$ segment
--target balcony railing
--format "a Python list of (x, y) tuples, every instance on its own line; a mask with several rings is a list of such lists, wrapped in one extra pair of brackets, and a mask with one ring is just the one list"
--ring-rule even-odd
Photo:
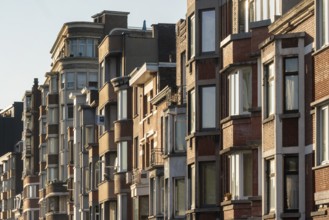
[(150, 162), (151, 166), (159, 166), (163, 165), (163, 160), (162, 153), (161, 149), (155, 148), (156, 149), (152, 149), (151, 154), (151, 160)]

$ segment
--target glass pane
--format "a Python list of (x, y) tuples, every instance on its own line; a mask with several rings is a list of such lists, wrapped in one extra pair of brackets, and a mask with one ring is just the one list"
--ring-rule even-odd
[(190, 122), (190, 131), (191, 133), (195, 131), (195, 119), (196, 115), (195, 108), (196, 107), (195, 104), (195, 92), (193, 89), (190, 93), (190, 101), (189, 99), (190, 103), (189, 110), (190, 116), (189, 114)]
[(253, 174), (252, 165), (252, 154), (250, 153), (246, 153), (244, 154), (243, 155), (243, 188), (244, 190), (243, 195), (246, 196), (251, 196), (252, 194), (252, 172)]
[(298, 187), (299, 183), (298, 179), (298, 175), (294, 174), (292, 175), (286, 175), (286, 194), (287, 192), (286, 199), (286, 203), (287, 209), (298, 209)]
[(66, 89), (74, 89), (75, 84), (74, 73), (67, 73), (67, 80)]
[(244, 71), (242, 75), (242, 94), (241, 94), (243, 97), (243, 112), (248, 112), (252, 105), (252, 84), (251, 86), (252, 79), (252, 75), (250, 70), (246, 71)]
[(87, 39), (87, 54), (85, 54), (89, 57), (93, 57), (95, 56), (94, 49), (94, 40), (92, 39)]
[(285, 100), (286, 110), (297, 110), (298, 108), (298, 75), (290, 75), (285, 77)]
[(215, 128), (216, 126), (216, 88), (214, 87), (203, 87), (202, 90), (202, 128)]
[(215, 11), (213, 10), (209, 10), (211, 11), (203, 11), (202, 14), (202, 52), (208, 52), (215, 51), (215, 38), (216, 40), (215, 33)]
[(186, 145), (185, 137), (186, 135), (186, 124), (185, 115), (177, 115), (176, 119), (175, 136), (175, 150), (180, 151), (185, 151)]
[(190, 57), (193, 57), (195, 54), (195, 17), (193, 14), (190, 18), (190, 27), (189, 36), (190, 44), (189, 42), (190, 48), (189, 48), (190, 50)]
[(269, 163), (269, 183), (268, 187), (269, 193), (268, 192), (269, 198), (269, 211), (271, 211), (275, 209), (275, 172), (275, 167), (274, 160), (271, 160), (267, 163)]
[(79, 42), (79, 54), (77, 55), (82, 56), (86, 56), (86, 51), (85, 53), (86, 49), (86, 40), (84, 39), (80, 39)]
[(326, 161), (329, 159), (328, 154), (328, 107), (326, 107), (321, 109), (320, 120), (320, 127), (321, 125), (320, 132), (320, 145), (321, 149), (320, 154), (320, 160), (321, 162)]
[(78, 89), (81, 89), (85, 87), (86, 85), (86, 73), (78, 73), (77, 78), (77, 85)]
[(292, 58), (286, 58), (285, 61), (285, 73), (294, 72), (298, 72), (298, 58), (296, 57)]
[(216, 202), (216, 194), (214, 193), (216, 188), (216, 183), (215, 179), (216, 175), (215, 164), (213, 163), (210, 163), (206, 164), (202, 164), (201, 166), (203, 174), (203, 182), (202, 189), (203, 195), (200, 196), (203, 197), (203, 203), (204, 205), (208, 205), (215, 204)]
[(185, 183), (184, 179), (176, 179), (175, 186), (176, 191), (175, 198), (175, 215), (177, 216), (181, 216), (185, 215)]

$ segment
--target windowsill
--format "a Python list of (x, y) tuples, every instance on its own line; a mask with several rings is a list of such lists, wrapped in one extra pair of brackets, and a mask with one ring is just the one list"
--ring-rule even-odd
[(311, 214), (311, 217), (322, 216), (327, 215), (327, 210), (319, 210), (317, 211), (311, 212), (310, 216)]
[(252, 36), (251, 32), (241, 32), (243, 33), (232, 34), (228, 35), (225, 39), (220, 42), (220, 47), (223, 47), (230, 43), (230, 42), (238, 40), (242, 40), (251, 38)]
[(275, 212), (270, 212), (269, 214), (263, 215), (263, 218), (264, 220), (269, 219), (275, 218), (276, 216)]
[(275, 119), (275, 115), (273, 114), (267, 117), (267, 118), (263, 120), (263, 124), (265, 124), (274, 120)]
[(311, 168), (313, 169), (311, 170), (316, 170), (324, 168), (328, 168), (329, 166), (329, 160), (327, 163), (321, 164)]
[(200, 55), (194, 57), (194, 60), (198, 60), (207, 59), (217, 58), (218, 56), (215, 51), (211, 51), (213, 52), (201, 52)]
[(300, 117), (300, 113), (298, 112), (294, 112), (296, 113), (284, 113), (279, 115), (280, 120), (281, 119), (292, 118), (299, 118)]
[(298, 212), (294, 212), (296, 213), (281, 213), (280, 216), (282, 218), (300, 218), (301, 214)]
[(208, 206), (210, 207), (195, 208), (189, 209), (191, 210), (186, 210), (186, 214), (196, 213), (209, 212), (219, 212), (220, 210), (221, 209), (217, 206), (211, 206), (213, 207)]
[(223, 124), (228, 122), (232, 120), (236, 120), (250, 118), (251, 116), (250, 112), (249, 114), (232, 115), (231, 115), (225, 118), (220, 121), (220, 124)]
[(315, 56), (327, 50), (328, 48), (329, 50), (329, 44), (328, 44), (326, 45), (325, 45), (318, 49), (313, 53), (312, 52), (312, 56)]
[(167, 153), (162, 156), (163, 158), (164, 159), (172, 157), (181, 157), (186, 156), (186, 151), (182, 152), (173, 152)]
[(222, 206), (226, 206), (236, 204), (247, 204), (252, 203), (247, 199), (239, 199), (237, 200), (230, 200), (221, 202), (220, 206), (221, 205)]
[[(220, 150), (219, 155), (222, 155), (227, 154), (233, 152), (241, 151), (252, 150), (254, 147), (250, 145), (245, 145), (243, 146), (233, 146), (226, 148), (222, 150)], [(257, 144), (260, 146), (260, 143)]]

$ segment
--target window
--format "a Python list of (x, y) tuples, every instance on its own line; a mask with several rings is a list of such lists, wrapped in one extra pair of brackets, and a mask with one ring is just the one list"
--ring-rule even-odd
[(37, 196), (37, 186), (35, 185), (29, 185), (27, 188), (28, 193), (27, 191), (28, 197), (29, 198), (36, 198)]
[(51, 88), (51, 92), (56, 93), (58, 92), (58, 86), (57, 77), (56, 76), (52, 76), (51, 79), (51, 86), (50, 84)]
[(298, 211), (298, 206), (299, 208), (298, 201), (299, 187), (298, 162), (298, 157), (296, 156), (288, 156), (284, 158), (284, 205), (285, 211)]
[(266, 108), (265, 110), (266, 114), (265, 116), (267, 117), (273, 114), (274, 114), (274, 100), (275, 96), (274, 91), (275, 93), (274, 84), (274, 64), (273, 62), (265, 66), (265, 96)]
[(88, 79), (88, 84), (89, 88), (93, 88), (97, 89), (98, 87), (98, 73), (96, 72), (91, 72), (90, 74), (89, 72)]
[(72, 119), (74, 116), (74, 109), (72, 104), (69, 104), (67, 105), (68, 113), (67, 117), (68, 115), (68, 119)]
[(230, 160), (230, 191), (232, 195), (232, 199), (236, 200), (239, 199), (245, 199), (249, 196), (252, 196), (252, 171), (253, 173), (252, 166), (252, 156), (251, 152), (240, 152), (242, 153), (233, 154), (229, 156)]
[(156, 192), (157, 189), (156, 184), (156, 178), (151, 178), (150, 181), (150, 201), (151, 205), (150, 210), (151, 211), (150, 215), (156, 215), (157, 213), (157, 209)]
[(201, 205), (205, 206), (214, 205), (216, 204), (216, 193), (213, 192), (216, 192), (216, 174), (215, 163), (213, 162), (203, 162), (201, 163), (200, 164), (200, 181), (199, 179), (200, 187), (200, 191)]
[(239, 33), (248, 32), (248, 9), (248, 0), (241, 0), (237, 3), (239, 4), (238, 9), (239, 7), (238, 24), (238, 31)]
[(127, 171), (128, 162), (127, 157), (127, 142), (125, 141), (118, 143), (118, 172), (123, 172)]
[(195, 90), (191, 90), (189, 93), (189, 124), (189, 133), (193, 133), (195, 132), (196, 124), (196, 114), (195, 97)]
[(127, 219), (127, 195), (125, 194), (118, 194), (117, 197), (118, 213), (117, 219)]
[(195, 207), (195, 198), (196, 200), (195, 194), (196, 196), (195, 191), (196, 190), (195, 188), (196, 184), (195, 179), (195, 165), (193, 164), (188, 166), (188, 187), (189, 187), (188, 191), (189, 197), (188, 196), (189, 202), (188, 200), (189, 208), (190, 209), (194, 209)]
[(201, 104), (202, 112), (202, 128), (204, 129), (211, 128), (215, 128), (216, 126), (216, 87), (214, 86), (208, 86), (204, 87), (201, 87), (202, 100)]
[(328, 129), (329, 122), (328, 117), (328, 112), (329, 106), (327, 105), (322, 107), (319, 110), (319, 131), (318, 140), (317, 142), (319, 146), (318, 149), (319, 165), (321, 164), (325, 164), (329, 163), (329, 150)]
[(116, 216), (117, 218), (116, 213), (116, 202), (114, 201), (115, 202), (110, 202), (109, 207), (110, 205), (110, 215), (109, 213), (110, 218), (108, 218), (112, 220), (117, 219)]
[(185, 103), (186, 103), (186, 95), (187, 97), (186, 90), (186, 54), (184, 51), (181, 55), (181, 78), (182, 94), (182, 102)]
[(58, 168), (56, 167), (49, 167), (48, 170), (48, 182), (56, 180), (58, 180)]
[(94, 127), (92, 126), (86, 126), (85, 129), (85, 145), (88, 145), (90, 143), (94, 143)]
[(328, 44), (329, 42), (329, 4), (328, 0), (318, 0), (318, 11), (317, 15), (320, 17), (317, 19), (319, 23), (318, 24), (319, 29), (318, 30), (318, 38), (319, 48), (320, 48)]
[(94, 167), (94, 179), (95, 183), (94, 188), (97, 189), (98, 187), (98, 185), (100, 181), (100, 164), (97, 160), (97, 162), (95, 162)]
[(69, 43), (70, 45), (70, 56), (73, 57), (81, 56), (90, 57), (96, 57), (95, 50), (96, 47), (94, 39), (70, 39)]
[(103, 61), (102, 63), (101, 61), (100, 68), (100, 88), (102, 88), (106, 81), (106, 72), (105, 65), (105, 61)]
[(216, 28), (215, 21), (216, 20), (215, 15), (215, 10), (206, 10), (208, 11), (203, 11), (201, 12), (201, 16), (202, 24), (201, 22), (202, 30), (202, 34), (201, 38), (202, 42), (201, 49), (202, 47), (202, 52), (210, 52), (215, 51)]
[(243, 114), (248, 112), (252, 105), (252, 75), (250, 67), (245, 69), (242, 69), (234, 72), (228, 76), (229, 86), (229, 109), (230, 115), (238, 115)]
[(195, 56), (195, 15), (191, 15), (193, 16), (190, 16), (189, 21), (189, 55), (190, 55), (189, 57), (191, 58)]
[(285, 88), (284, 86), (285, 92), (285, 97), (284, 110), (287, 111), (297, 111), (298, 109), (298, 87), (299, 89), (298, 82), (298, 59), (297, 57), (293, 57), (291, 58), (285, 58), (284, 61), (284, 70)]
[(267, 195), (268, 199), (267, 200), (267, 206), (268, 212), (274, 211), (275, 209), (275, 193), (276, 189), (275, 184), (276, 186), (275, 179), (275, 166), (274, 159), (272, 159), (267, 161)]
[(48, 140), (48, 154), (58, 154), (59, 147), (58, 138), (49, 137)]
[(138, 136), (134, 138), (134, 168), (138, 168), (139, 160), (139, 145)]
[(185, 214), (185, 179), (181, 178), (183, 179), (175, 179), (174, 182), (174, 208), (175, 216), (184, 216)]
[(114, 78), (119, 77), (121, 74), (121, 58), (119, 57), (111, 57), (109, 63), (110, 79), (108, 80), (110, 80)]
[(109, 123), (106, 123), (106, 125), (108, 125), (110, 129), (110, 130), (114, 130), (114, 123), (117, 119), (117, 109), (118, 107), (114, 105), (111, 105), (108, 107), (110, 112), (109, 113)]
[(118, 92), (118, 120), (127, 119), (127, 90), (122, 90)]
[(82, 88), (86, 87), (86, 76), (87, 76), (85, 72), (81, 72), (77, 73), (77, 88), (80, 89), (84, 89)]
[(275, 19), (275, 16), (277, 16), (281, 15), (281, 9), (280, 0), (265, 0), (260, 3), (262, 3), (263, 11), (262, 9), (263, 20), (270, 19), (271, 19), (272, 23)]
[(48, 108), (48, 123), (50, 124), (54, 124), (58, 123), (58, 108)]
[(75, 74), (73, 73), (66, 73), (66, 89), (74, 89), (75, 87)]
[[(184, 114), (180, 114), (175, 117), (176, 118), (175, 125), (175, 151), (185, 151), (186, 149), (186, 143), (185, 139), (186, 133), (186, 119)], [(165, 118), (168, 119), (168, 117)]]

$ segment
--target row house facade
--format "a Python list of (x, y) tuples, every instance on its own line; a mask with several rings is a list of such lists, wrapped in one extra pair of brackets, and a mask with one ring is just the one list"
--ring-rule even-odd
[[(72, 22), (64, 24), (51, 51), (53, 62), (43, 85), (34, 84), (33, 88), (24, 95), (22, 142), (17, 145), (17, 153), (9, 153), (1, 158), (1, 219), (34, 219), (135, 219), (186, 219), (191, 220), (216, 219), (328, 219), (329, 187), (328, 109), (329, 97), (328, 85), (329, 4), (327, 0), (187, 0), (186, 17), (173, 24), (157, 24), (148, 29), (129, 28), (127, 22), (129, 12), (104, 11), (93, 16), (94, 22)], [(8, 175), (14, 175), (16, 157), (23, 158), (22, 185), (13, 194), (7, 186)], [(1, 113), (0, 121), (6, 115)]]

